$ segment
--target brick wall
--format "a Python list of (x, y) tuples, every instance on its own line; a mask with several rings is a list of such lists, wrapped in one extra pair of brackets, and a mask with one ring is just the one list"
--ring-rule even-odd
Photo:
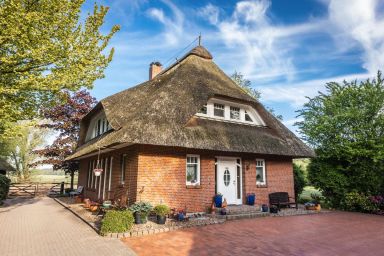
[[(227, 156), (240, 157), (242, 161), (243, 195), (243, 203), (247, 193), (256, 193), (256, 204), (268, 203), (268, 193), (286, 190), (293, 198), (293, 179), (292, 158), (263, 156), (252, 154), (244, 154), (207, 151), (155, 146), (130, 146), (106, 154), (102, 154), (100, 158), (113, 157), (113, 168), (111, 180), (111, 190), (107, 192), (106, 198), (117, 200), (131, 204), (137, 200), (149, 201), (154, 205), (165, 203), (173, 208), (186, 208), (190, 212), (199, 212), (204, 211), (212, 204), (212, 198), (215, 193), (215, 156)], [(186, 187), (186, 154), (200, 154), (200, 187)], [(256, 186), (256, 158), (265, 158), (267, 183), (264, 187)], [(88, 162), (98, 158), (94, 156), (80, 161), (79, 185), (87, 185)], [(96, 201), (98, 197), (98, 186), (97, 189), (85, 188), (85, 196)], [(122, 154), (126, 154), (125, 179), (124, 185), (121, 184), (121, 160)]]
[[(292, 159), (290, 158), (276, 158), (264, 157), (266, 169), (266, 185), (256, 185), (256, 164), (255, 159), (243, 159), (243, 173), (244, 195), (248, 193), (256, 193), (256, 204), (269, 204), (268, 194), (275, 192), (288, 192), (290, 197), (294, 197), (294, 191)], [(264, 158), (259, 156), (256, 158)]]

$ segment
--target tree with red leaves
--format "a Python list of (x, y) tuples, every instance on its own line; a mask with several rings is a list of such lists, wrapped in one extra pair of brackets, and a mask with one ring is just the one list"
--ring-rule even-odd
[(46, 146), (44, 149), (34, 151), (43, 158), (34, 164), (52, 164), (54, 170), (63, 170), (71, 175), (71, 190), (73, 187), (74, 174), (79, 168), (77, 161), (65, 161), (65, 158), (72, 154), (75, 151), (79, 135), (80, 125), (81, 119), (96, 105), (96, 99), (86, 90), (82, 90), (72, 93), (64, 90), (62, 99), (64, 99), (55, 106), (51, 108), (42, 109), (42, 116), (50, 122), (39, 125), (43, 128), (48, 128), (58, 132), (58, 135), (51, 145)]

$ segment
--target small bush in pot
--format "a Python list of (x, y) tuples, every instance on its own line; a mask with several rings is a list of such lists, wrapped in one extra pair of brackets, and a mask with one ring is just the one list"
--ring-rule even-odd
[(166, 215), (170, 213), (170, 208), (166, 205), (161, 204), (156, 206), (155, 206), (153, 210), (156, 214), (157, 218), (157, 223), (160, 224), (165, 224), (166, 219)]
[(104, 236), (108, 234), (109, 233), (120, 233), (129, 231), (132, 227), (134, 222), (134, 220), (132, 212), (127, 210), (122, 211), (118, 210), (109, 210), (111, 211), (107, 211), (102, 221), (101, 222), (100, 234)]
[(140, 202), (136, 202), (128, 209), (134, 213), (135, 220), (135, 224), (143, 224), (147, 222), (147, 217), (148, 215), (151, 211), (153, 207), (152, 206), (149, 202), (145, 202), (141, 201)]

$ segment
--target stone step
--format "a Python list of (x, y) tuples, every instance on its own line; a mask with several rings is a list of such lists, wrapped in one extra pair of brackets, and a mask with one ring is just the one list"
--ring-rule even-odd
[(260, 212), (248, 213), (242, 213), (225, 215), (221, 215), (217, 214), (215, 217), (219, 219), (233, 220), (244, 219), (256, 218), (269, 216), (270, 214), (267, 212), (262, 212), (258, 211)]
[[(239, 206), (227, 206), (226, 209), (227, 215), (234, 215), (246, 213), (252, 214), (250, 213), (260, 213), (261, 211), (261, 207), (257, 205), (251, 206), (245, 205), (241, 205)], [(216, 208), (216, 214), (220, 214), (223, 208)]]

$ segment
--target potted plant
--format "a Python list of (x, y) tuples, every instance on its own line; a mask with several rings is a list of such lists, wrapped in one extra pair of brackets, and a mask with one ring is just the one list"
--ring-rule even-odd
[(157, 223), (160, 224), (165, 224), (166, 220), (166, 215), (170, 213), (170, 209), (167, 205), (162, 204), (155, 206), (153, 210), (156, 214), (157, 218)]
[(217, 193), (214, 197), (215, 206), (219, 208), (223, 207), (222, 206), (222, 195), (221, 193)]
[(314, 210), (319, 211), (321, 210), (321, 207), (320, 202), (322, 198), (322, 196), (320, 194), (316, 193), (312, 193), (311, 196), (311, 198), (314, 200), (312, 201), (314, 205)]
[(133, 204), (129, 209), (130, 211), (134, 213), (135, 220), (135, 224), (143, 224), (147, 222), (147, 217), (149, 213), (152, 209), (152, 205), (148, 202), (145, 202), (141, 201)]
[(249, 205), (253, 206), (255, 203), (256, 196), (255, 193), (248, 193), (246, 197), (247, 205)]

